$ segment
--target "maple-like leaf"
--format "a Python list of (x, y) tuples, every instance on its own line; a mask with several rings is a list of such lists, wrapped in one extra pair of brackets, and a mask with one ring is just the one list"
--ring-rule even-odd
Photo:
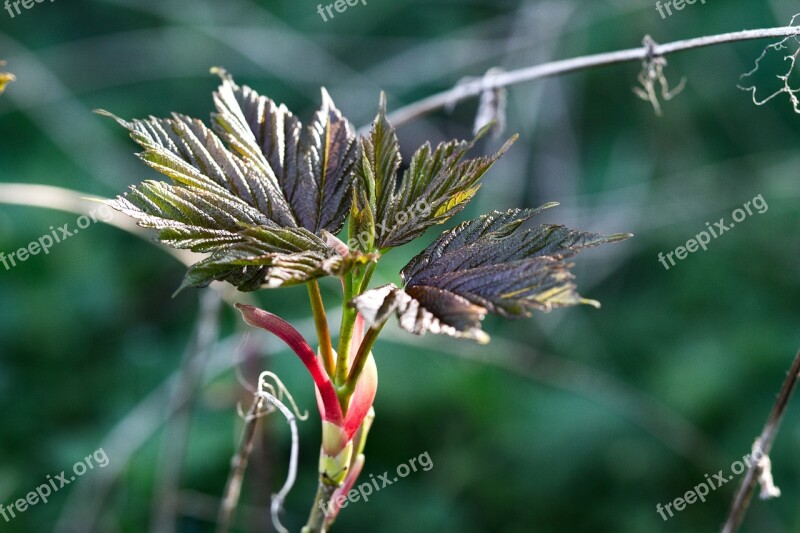
[(368, 291), (353, 300), (353, 304), (371, 324), (380, 323), (393, 313), (397, 315), (402, 328), (415, 334), (440, 333), (487, 342), (489, 337), (480, 329), (480, 322), (488, 312), (509, 318), (529, 317), (533, 310), (549, 311), (554, 308), (584, 303), (598, 305), (595, 301), (583, 299), (577, 292), (567, 259), (584, 248), (627, 239), (629, 234), (602, 235), (569, 229), (563, 226), (544, 224), (523, 230), (522, 225), (541, 211), (557, 204), (547, 204), (536, 209), (514, 209), (504, 213), (494, 212), (464, 223), (444, 233), (426, 249), (409, 262), (400, 273), (406, 285), (401, 289), (391, 284)]
[(166, 119), (155, 118), (127, 121), (101, 110), (131, 132), (131, 137), (145, 150), (138, 156), (148, 165), (171, 179), (172, 183), (147, 181), (107, 204), (139, 220), (141, 226), (159, 229), (158, 239), (171, 246), (212, 254), (190, 268), (182, 286), (203, 286), (214, 280), (226, 280), (244, 291), (300, 283), (322, 276), (342, 273), (364, 258), (358, 254), (341, 254), (326, 237), (341, 230), (351, 202), (351, 194), (358, 149), (353, 128), (339, 111), (323, 88), (321, 106), (304, 136), (300, 122), (284, 107), (246, 87), (239, 87), (226, 72), (216, 69), (223, 81), (214, 96), (217, 112), (212, 114), (211, 129), (199, 120), (177, 113)]
[(511, 138), (495, 155), (472, 158), (465, 157), (477, 140), (485, 135), (489, 128), (484, 128), (472, 142), (455, 140), (441, 143), (434, 148), (427, 142), (412, 155), (408, 168), (399, 180), (397, 175), (401, 158), (395, 130), (386, 118), (386, 101), (382, 94), (378, 114), (374, 120), (370, 134), (362, 139), (361, 161), (357, 167), (356, 198), (355, 213), (368, 211), (375, 224), (375, 249), (382, 250), (403, 245), (421, 235), (431, 226), (444, 223), (464, 208), (480, 187), (479, 180), (516, 140), (516, 136)]

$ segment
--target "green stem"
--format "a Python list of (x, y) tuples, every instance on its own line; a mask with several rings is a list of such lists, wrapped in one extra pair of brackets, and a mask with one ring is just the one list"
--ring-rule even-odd
[(382, 329), (385, 322), (369, 328), (362, 342), (354, 359), (352, 368), (343, 387), (338, 392), (340, 398), (344, 397), (348, 399), (353, 394), (359, 378), (368, 359), (372, 348)]
[(348, 374), (350, 346), (352, 341), (354, 327), (357, 315), (357, 311), (349, 306), (349, 302), (354, 296), (354, 286), (359, 285), (354, 278), (354, 274), (351, 272), (344, 275), (344, 291), (342, 308), (343, 308), (339, 339), (337, 359), (334, 382), (335, 385), (339, 386), (345, 383)]
[(326, 518), (327, 518), (323, 509), (328, 509), (331, 498), (336, 488), (334, 485), (327, 484), (320, 480), (317, 492), (314, 499), (308, 521), (306, 525), (302, 530), (302, 533), (324, 533), (327, 531)]
[[(338, 387), (344, 387), (351, 372), (349, 368), (349, 355), (352, 342), (353, 333), (358, 311), (349, 306), (349, 302), (355, 297), (363, 293), (367, 289), (378, 262), (370, 262), (363, 269), (359, 268), (345, 275), (344, 280), (344, 288), (343, 311), (338, 348), (338, 354), (334, 384)], [(340, 400), (344, 410), (347, 403), (344, 399), (345, 395), (341, 393), (346, 389), (342, 388), (340, 392)]]
[(358, 290), (357, 295), (359, 295), (366, 291), (370, 282), (377, 265), (377, 261), (374, 261), (367, 264), (366, 269), (361, 285)]
[(343, 310), (340, 332), (334, 384), (341, 387), (348, 381), (349, 367), (349, 357), (352, 341), (354, 327), (358, 313), (356, 309), (350, 307), (349, 302), (355, 297), (363, 293), (366, 289), (376, 268), (376, 262), (371, 262), (364, 267), (352, 271), (344, 276), (344, 287)]
[(335, 371), (335, 365), (332, 344), (323, 301), (319, 285), (316, 279), (307, 284), (313, 314), (323, 362), (326, 370), (329, 376), (333, 375)]

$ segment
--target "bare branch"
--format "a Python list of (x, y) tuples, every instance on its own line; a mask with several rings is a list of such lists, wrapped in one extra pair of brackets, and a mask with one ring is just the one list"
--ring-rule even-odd
[(212, 347), (217, 340), (219, 316), (221, 305), (220, 295), (214, 291), (204, 291), (200, 299), (200, 310), (191, 342), (185, 353), (180, 370), (180, 377), (172, 395), (170, 408), (175, 414), (166, 429), (162, 444), (162, 450), (154, 493), (152, 530), (167, 533), (175, 530), (181, 474), (185, 456), (192, 411), (196, 402), (197, 395), (202, 386), (203, 376)]
[(761, 495), (762, 499), (779, 496), (781, 491), (773, 484), (769, 454), (791, 397), (797, 387), (800, 376), (800, 351), (798, 351), (776, 401), (763, 429), (761, 434), (755, 442), (753, 448), (758, 450), (761, 456), (759, 460), (751, 464), (743, 479), (735, 496), (727, 519), (722, 528), (722, 533), (733, 533), (738, 531), (748, 507), (756, 484), (761, 483)]
[(702, 37), (651, 46), (645, 45), (641, 47), (607, 53), (603, 53), (556, 61), (512, 71), (484, 77), (460, 84), (455, 87), (403, 107), (389, 114), (388, 119), (397, 127), (431, 112), (492, 90), (544, 78), (597, 67), (633, 61), (644, 61), (651, 57), (662, 57), (682, 51), (740, 41), (779, 37), (788, 37), (800, 35), (800, 26), (781, 27), (741, 31)]
[[(104, 199), (95, 197), (87, 193), (60, 187), (36, 184), (12, 183), (0, 183), (0, 204), (4, 204), (43, 208), (61, 211), (78, 215), (92, 215), (92, 211), (97, 208), (97, 201)], [(122, 230), (155, 245), (185, 265), (189, 266), (202, 259), (204, 255), (186, 250), (175, 249), (152, 241), (152, 232), (137, 225), (133, 219), (115, 213), (107, 219), (99, 221)], [(214, 282), (209, 287), (220, 293), (223, 300), (231, 304), (240, 303), (247, 297), (227, 283)]]
[[(480, 96), (478, 109), (473, 127), (473, 134), (477, 136), (485, 126), (492, 125), (490, 132), (493, 138), (498, 138), (502, 135), (506, 128), (507, 89), (503, 88), (496, 88), (482, 92)], [(499, 68), (492, 68), (487, 71), (486, 76), (488, 77), (500, 74), (504, 71)]]

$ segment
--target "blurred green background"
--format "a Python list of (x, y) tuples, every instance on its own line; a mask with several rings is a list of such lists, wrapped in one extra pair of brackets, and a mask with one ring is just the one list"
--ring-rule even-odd
[[(735, 486), (732, 481), (664, 523), (655, 506), (667, 503), (746, 454), (763, 424), (799, 343), (798, 306), (800, 122), (785, 97), (758, 108), (735, 84), (768, 42), (747, 42), (692, 51), (669, 57), (668, 79), (688, 78), (686, 91), (665, 104), (662, 118), (632, 93), (640, 65), (624, 64), (514, 87), (508, 94), (508, 132), (521, 135), (511, 152), (491, 170), (479, 195), (459, 220), (492, 210), (560, 201), (542, 220), (600, 232), (634, 232), (635, 239), (583, 253), (575, 266), (582, 295), (603, 302), (603, 309), (571, 308), (513, 323), (487, 318), (488, 346), (430, 336), (414, 338), (390, 324), (376, 350), (380, 384), (364, 476), (380, 474), (427, 451), (435, 464), (344, 510), (334, 530), (396, 532), (715, 531), (725, 518)], [(0, 99), (0, 182), (52, 185), (107, 198), (154, 174), (139, 163), (124, 130), (90, 111), (101, 107), (127, 118), (180, 112), (207, 120), (217, 79), (207, 71), (216, 64), (308, 119), (317, 105), (323, 84), (354, 125), (367, 125), (376, 112), (379, 90), (387, 91), (390, 111), (496, 66), (509, 70), (556, 59), (637, 46), (645, 33), (662, 42), (708, 34), (787, 24), (798, 4), (787, 0), (731, 0), (691, 5), (663, 21), (651, 1), (369, 0), (324, 23), (313, 0), (60, 1), (41, 3), (13, 18), (0, 10), (0, 57), (18, 78)], [(313, 494), (320, 431), (310, 382), (301, 364), (278, 343), (256, 333), (243, 348), (241, 323), (227, 302), (222, 305), (219, 335), (189, 414), (163, 426), (205, 290), (172, 295), (186, 269), (162, 249), (115, 227), (97, 224), (0, 275), (0, 503), (9, 504), (101, 446), (111, 460), (108, 468), (95, 469), (10, 522), (0, 521), (0, 531), (88, 531), (137, 532), (156, 527), (158, 513), (174, 514), (176, 532), (210, 532), (242, 422), (235, 407), (250, 397), (231, 368), (236, 365), (250, 384), (264, 368), (279, 374), (311, 418), (301, 425), (300, 477), (282, 515), (291, 532), (303, 525)], [(771, 458), (782, 498), (752, 504), (743, 531), (800, 531), (800, 405), (791, 405)], [(285, 479), (290, 432), (275, 415), (262, 423), (237, 522), (237, 531), (269, 531), (269, 499)], [(10, 253), (65, 223), (75, 226), (77, 215), (58, 210), (0, 204), (0, 252)], [(422, 141), (469, 136), (477, 104), (472, 100), (399, 128), (405, 159)], [(760, 193), (770, 210), (752, 217), (667, 272), (656, 259)], [(313, 331), (304, 287), (257, 294), (257, 303)], [(397, 271), (434, 233), (421, 242), (386, 256), (373, 282), (397, 281)], [(767, 89), (783, 65), (772, 57), (759, 81)], [(326, 302), (339, 303), (335, 280), (324, 280)], [(479, 150), (496, 150), (501, 140), (481, 142)]]

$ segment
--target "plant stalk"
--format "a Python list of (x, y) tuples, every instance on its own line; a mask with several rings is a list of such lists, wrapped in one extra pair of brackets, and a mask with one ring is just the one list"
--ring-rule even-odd
[(235, 510), (238, 504), (245, 473), (253, 447), (259, 411), (260, 413), (266, 400), (262, 397), (257, 397), (245, 417), (245, 425), (239, 447), (231, 462), (231, 467), (224, 494), (225, 494), (218, 512), (217, 533), (227, 533), (230, 528)]
[(319, 285), (317, 280), (313, 280), (307, 284), (310, 300), (320, 347), (320, 351), (325, 369), (329, 376), (333, 376), (335, 371), (335, 364), (331, 338), (323, 301)]
[(354, 288), (357, 284), (354, 279), (354, 274), (350, 272), (344, 275), (343, 291), (342, 316), (339, 338), (337, 359), (335, 372), (334, 385), (339, 386), (343, 385), (348, 375), (350, 347), (357, 314), (357, 311), (349, 306), (349, 302), (354, 296)]
[(308, 521), (306, 525), (302, 530), (302, 533), (324, 533), (327, 531), (326, 518), (327, 518), (325, 509), (329, 509), (329, 504), (336, 487), (320, 480), (317, 492), (314, 499)]
[(340, 396), (345, 396), (348, 400), (355, 390), (358, 380), (369, 357), (370, 352), (382, 329), (385, 322), (369, 328), (362, 342), (354, 359), (352, 367), (342, 391), (340, 391)]
[(342, 320), (341, 324), (334, 384), (338, 387), (344, 386), (347, 381), (349, 373), (349, 359), (355, 323), (359, 312), (349, 305), (350, 301), (364, 291), (375, 269), (375, 263), (370, 263), (365, 267), (356, 269), (346, 274), (343, 281), (344, 294), (342, 308)]
[[(798, 351), (776, 401), (769, 415), (761, 434), (756, 442), (757, 442), (764, 456), (768, 456), (771, 450), (779, 428), (787, 409), (789, 401), (800, 382), (800, 351)], [(760, 461), (756, 461), (750, 466), (735, 495), (726, 521), (722, 528), (722, 533), (733, 533), (739, 530), (750, 502), (752, 494), (757, 484), (761, 469)]]

